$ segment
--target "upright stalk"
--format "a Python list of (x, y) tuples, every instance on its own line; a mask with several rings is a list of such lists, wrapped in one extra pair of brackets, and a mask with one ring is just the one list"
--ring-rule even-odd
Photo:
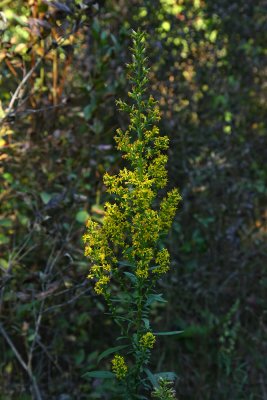
[(101, 225), (92, 219), (87, 221), (87, 232), (84, 236), (85, 254), (92, 262), (88, 278), (93, 280), (96, 293), (105, 297), (113, 320), (119, 323), (123, 335), (120, 339), (125, 345), (125, 356), (116, 353), (112, 361), (112, 370), (121, 387), (121, 398), (127, 400), (140, 398), (148, 387), (148, 379), (145, 373), (149, 363), (150, 355), (156, 339), (150, 327), (149, 314), (150, 307), (153, 302), (153, 292), (157, 279), (168, 271), (170, 263), (169, 254), (166, 248), (159, 250), (159, 238), (162, 233), (167, 233), (171, 225), (180, 197), (177, 188), (170, 191), (157, 208), (155, 201), (158, 191), (166, 186), (167, 180), (166, 164), (168, 156), (164, 153), (168, 148), (168, 137), (159, 135), (157, 124), (160, 118), (157, 104), (152, 96), (147, 96), (148, 69), (146, 65), (145, 46), (145, 34), (141, 32), (133, 32), (132, 63), (128, 65), (130, 82), (132, 87), (128, 94), (130, 99), (129, 103), (119, 100), (117, 103), (120, 110), (129, 114), (130, 122), (127, 131), (118, 130), (115, 138), (117, 149), (123, 153), (122, 157), (127, 160), (127, 168), (121, 169), (117, 175), (104, 174), (104, 182), (108, 191), (113, 197), (113, 203), (105, 203), (105, 215)]

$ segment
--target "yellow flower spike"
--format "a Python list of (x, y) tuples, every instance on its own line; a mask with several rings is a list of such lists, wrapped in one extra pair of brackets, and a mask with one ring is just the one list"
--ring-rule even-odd
[(118, 380), (121, 380), (125, 378), (127, 374), (128, 368), (125, 362), (125, 361), (124, 357), (119, 355), (115, 355), (111, 362), (112, 364), (112, 370), (115, 374)]
[(165, 248), (158, 252), (156, 258), (156, 263), (159, 265), (154, 269), (152, 271), (153, 273), (162, 274), (166, 273), (169, 270), (170, 266), (170, 256), (168, 250)]
[(154, 336), (152, 332), (147, 332), (141, 337), (139, 343), (142, 348), (147, 349), (151, 349), (153, 348), (156, 341), (156, 339), (155, 334)]
[(182, 198), (179, 193), (177, 189), (173, 189), (173, 190), (169, 192), (167, 196), (161, 203), (160, 207), (160, 211), (161, 227), (162, 229), (167, 231), (170, 227), (171, 225), (179, 202)]

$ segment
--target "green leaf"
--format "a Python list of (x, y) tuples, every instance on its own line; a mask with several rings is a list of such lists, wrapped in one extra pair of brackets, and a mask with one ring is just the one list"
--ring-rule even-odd
[(106, 357), (127, 347), (129, 346), (127, 345), (121, 345), (119, 346), (113, 347), (106, 350), (99, 355), (97, 362), (99, 363), (102, 359)]
[(4, 269), (8, 269), (9, 265), (9, 262), (3, 258), (0, 258), (0, 267)]
[(157, 381), (161, 378), (165, 379), (169, 381), (175, 381), (177, 379), (177, 375), (173, 372), (162, 372), (154, 374), (155, 378), (156, 376)]
[(146, 329), (149, 330), (150, 328), (150, 322), (148, 318), (142, 318), (143, 321)]
[(187, 328), (183, 330), (181, 335), (180, 338), (189, 338), (193, 337), (208, 336), (206, 335), (210, 333), (211, 327), (204, 325), (190, 325), (192, 326), (188, 326)]
[(13, 224), (11, 219), (5, 218), (1, 219), (0, 220), (0, 226), (2, 226), (6, 228), (8, 228), (12, 227)]
[(162, 297), (162, 294), (151, 294), (147, 296), (146, 306), (150, 306), (152, 303), (157, 302), (164, 303), (168, 302)]
[(97, 359), (98, 355), (98, 351), (96, 350), (94, 351), (88, 355), (87, 360), (88, 363), (91, 364)]
[(89, 217), (89, 215), (87, 211), (83, 210), (81, 211), (79, 211), (76, 215), (76, 221), (78, 221), (78, 222), (83, 224), (83, 223), (87, 222), (86, 221)]
[(179, 335), (183, 333), (185, 331), (168, 331), (166, 332), (154, 332), (153, 334), (157, 336), (166, 336), (175, 335)]
[(1, 245), (5, 244), (9, 242), (9, 238), (5, 235), (1, 233), (0, 234), (0, 245)]
[(129, 272), (124, 272), (124, 276), (125, 274), (134, 285), (137, 281), (137, 277), (133, 274)]
[(75, 362), (78, 367), (84, 360), (85, 358), (85, 353), (84, 349), (80, 349), (74, 356)]
[(5, 180), (9, 183), (13, 183), (14, 179), (12, 175), (11, 174), (6, 172), (7, 173), (5, 173), (2, 175)]
[(123, 267), (128, 267), (126, 266), (130, 267), (134, 267), (134, 264), (131, 263), (127, 261), (120, 261), (118, 264)]
[(91, 378), (108, 379), (112, 379), (116, 376), (111, 372), (109, 371), (90, 371), (82, 375), (83, 377), (87, 378)]
[(116, 338), (116, 342), (117, 341), (124, 339), (128, 339), (128, 336), (120, 336)]
[(116, 297), (111, 298), (112, 302), (125, 303), (132, 303), (131, 299), (131, 295), (130, 297), (129, 293), (123, 293), (123, 292), (119, 294), (118, 293)]
[(90, 125), (91, 130), (96, 134), (98, 134), (102, 132), (103, 128), (104, 127), (102, 122), (100, 120), (96, 119), (95, 118), (93, 124)]
[(119, 320), (126, 321), (132, 324), (134, 322), (130, 319), (122, 316), (117, 316), (116, 319)]
[(96, 108), (96, 104), (94, 100), (93, 102), (85, 107), (83, 111), (84, 117), (86, 121), (90, 120)]
[(51, 200), (52, 196), (51, 194), (45, 192), (41, 192), (40, 195), (41, 199), (45, 205), (48, 204), (49, 201)]
[(157, 388), (159, 386), (158, 384), (158, 380), (157, 380), (155, 375), (148, 369), (147, 368), (144, 370), (147, 375), (148, 378), (152, 385), (152, 386)]

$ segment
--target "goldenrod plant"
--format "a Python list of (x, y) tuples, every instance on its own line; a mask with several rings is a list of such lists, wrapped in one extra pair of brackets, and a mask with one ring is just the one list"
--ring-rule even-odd
[[(114, 321), (119, 327), (121, 345), (107, 350), (100, 355), (99, 359), (115, 354), (111, 362), (111, 372), (103, 371), (93, 371), (86, 374), (90, 377), (117, 379), (116, 399), (147, 399), (153, 389), (158, 387), (158, 379), (161, 375), (152, 373), (148, 368), (151, 352), (156, 342), (157, 335), (163, 335), (163, 332), (155, 333), (150, 325), (150, 308), (155, 301), (164, 302), (161, 294), (156, 293), (157, 280), (163, 276), (170, 269), (170, 256), (168, 250), (162, 246), (162, 238), (170, 228), (181, 197), (177, 189), (170, 190), (160, 203), (157, 197), (159, 190), (165, 188), (167, 181), (166, 163), (169, 140), (167, 136), (161, 136), (157, 124), (160, 119), (159, 107), (153, 97), (147, 94), (148, 75), (149, 71), (145, 51), (145, 34), (139, 31), (132, 33), (132, 61), (128, 66), (131, 89), (128, 93), (130, 101), (126, 102), (121, 100), (117, 102), (119, 109), (129, 115), (130, 121), (127, 131), (118, 129), (115, 138), (118, 150), (123, 153), (122, 157), (126, 160), (127, 167), (121, 169), (117, 175), (104, 174), (104, 183), (113, 200), (105, 203), (105, 215), (101, 224), (91, 218), (87, 221), (87, 231), (83, 238), (85, 245), (85, 256), (89, 258), (91, 265), (88, 277), (93, 282), (95, 293), (103, 296)], [(165, 378), (173, 379), (173, 374), (165, 372)], [(164, 332), (168, 335), (178, 332)]]

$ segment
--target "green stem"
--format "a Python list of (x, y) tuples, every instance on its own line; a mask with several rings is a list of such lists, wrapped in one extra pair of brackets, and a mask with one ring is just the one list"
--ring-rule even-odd
[(125, 331), (123, 326), (119, 321), (117, 314), (117, 311), (113, 304), (111, 300), (109, 292), (105, 294), (105, 299), (106, 301), (111, 314), (114, 321), (119, 327), (122, 335), (125, 335)]

